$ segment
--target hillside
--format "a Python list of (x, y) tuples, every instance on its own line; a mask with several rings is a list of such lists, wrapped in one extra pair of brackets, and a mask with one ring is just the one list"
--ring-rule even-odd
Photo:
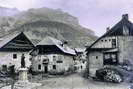
[(17, 13), (17, 14), (11, 16), (5, 17), (0, 17), (0, 28), (1, 32), (0, 36), (6, 35), (12, 33), (12, 32), (21, 31), (25, 31), (26, 33), (33, 42), (34, 43), (36, 44), (38, 42), (48, 35), (56, 38), (63, 41), (68, 41), (69, 45), (71, 45), (73, 47), (79, 47), (87, 45), (85, 44), (90, 45), (96, 38), (96, 36), (95, 36), (93, 31), (89, 29), (83, 27), (79, 25), (78, 20), (77, 18), (72, 16), (67, 13), (60, 10), (51, 9), (47, 8), (42, 8), (38, 9), (31, 9), (27, 11)]

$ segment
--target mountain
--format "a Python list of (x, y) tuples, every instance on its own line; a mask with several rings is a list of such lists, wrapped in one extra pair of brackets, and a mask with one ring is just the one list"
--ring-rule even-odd
[(97, 37), (95, 36), (93, 31), (89, 29), (83, 27), (78, 23), (78, 19), (75, 17), (67, 13), (62, 11), (59, 9), (58, 9), (41, 8), (37, 9), (31, 9), (27, 11), (20, 12), (14, 15), (6, 17), (0, 17), (0, 28), (1, 32), (0, 36), (6, 35), (11, 33), (14, 32), (25, 31), (28, 36), (32, 41), (35, 45), (36, 44), (45, 37), (47, 36), (51, 36), (63, 41), (68, 41), (69, 45), (73, 47), (79, 47), (87, 45), (90, 45)]

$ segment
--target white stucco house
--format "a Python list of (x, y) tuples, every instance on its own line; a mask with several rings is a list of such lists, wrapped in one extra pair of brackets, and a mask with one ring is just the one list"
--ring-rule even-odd
[(12, 33), (8, 35), (1, 38), (0, 39), (0, 67), (2, 70), (2, 67), (7, 68), (12, 65), (15, 65), (15, 69), (16, 68), (18, 69), (21, 65), (21, 58), (22, 54), (24, 54), (26, 63), (26, 65), (28, 68), (31, 64), (30, 60), (29, 62), (30, 57), (29, 53), (32, 48), (33, 50), (34, 46), (30, 40), (29, 40), (25, 34), (26, 33), (20, 32), (22, 33), (18, 32), (16, 33)]
[(74, 56), (76, 56), (76, 54), (74, 50), (70, 48), (65, 44), (62, 44), (64, 43), (54, 38), (47, 36), (49, 37), (44, 38), (41, 42), (36, 45), (36, 49), (30, 54), (32, 54), (36, 53), (36, 56), (33, 57), (32, 62), (32, 70), (35, 72), (42, 72), (47, 73), (53, 71), (60, 72), (67, 71), (70, 69), (68, 68), (73, 68), (74, 66)]

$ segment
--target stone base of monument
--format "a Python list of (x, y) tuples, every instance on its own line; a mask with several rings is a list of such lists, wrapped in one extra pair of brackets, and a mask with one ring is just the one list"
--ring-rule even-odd
[[(32, 89), (36, 87), (41, 86), (41, 84), (37, 83), (33, 83), (29, 82), (25, 83), (26, 82), (17, 82), (16, 84), (15, 82), (14, 89)], [(11, 84), (10, 86), (6, 86), (0, 89), (11, 89)]]
[[(31, 89), (38, 86), (42, 86), (41, 85), (40, 83), (32, 83), (28, 81), (28, 74), (27, 76), (28, 69), (26, 68), (20, 68), (19, 71), (19, 79), (14, 85), (14, 89)], [(11, 89), (11, 84), (10, 86), (6, 86), (1, 89)]]

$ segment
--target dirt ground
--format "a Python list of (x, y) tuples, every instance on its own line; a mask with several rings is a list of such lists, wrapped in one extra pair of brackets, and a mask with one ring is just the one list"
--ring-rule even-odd
[(43, 80), (39, 79), (41, 80), (37, 82), (42, 83), (42, 86), (40, 86), (33, 89), (127, 89), (129, 88), (129, 84), (123, 83), (118, 84), (110, 83), (101, 82), (95, 81), (88, 79), (83, 78), (80, 74), (76, 73), (78, 74), (74, 74), (67, 76), (63, 77), (62, 75), (62, 77), (48, 78), (43, 78)]

